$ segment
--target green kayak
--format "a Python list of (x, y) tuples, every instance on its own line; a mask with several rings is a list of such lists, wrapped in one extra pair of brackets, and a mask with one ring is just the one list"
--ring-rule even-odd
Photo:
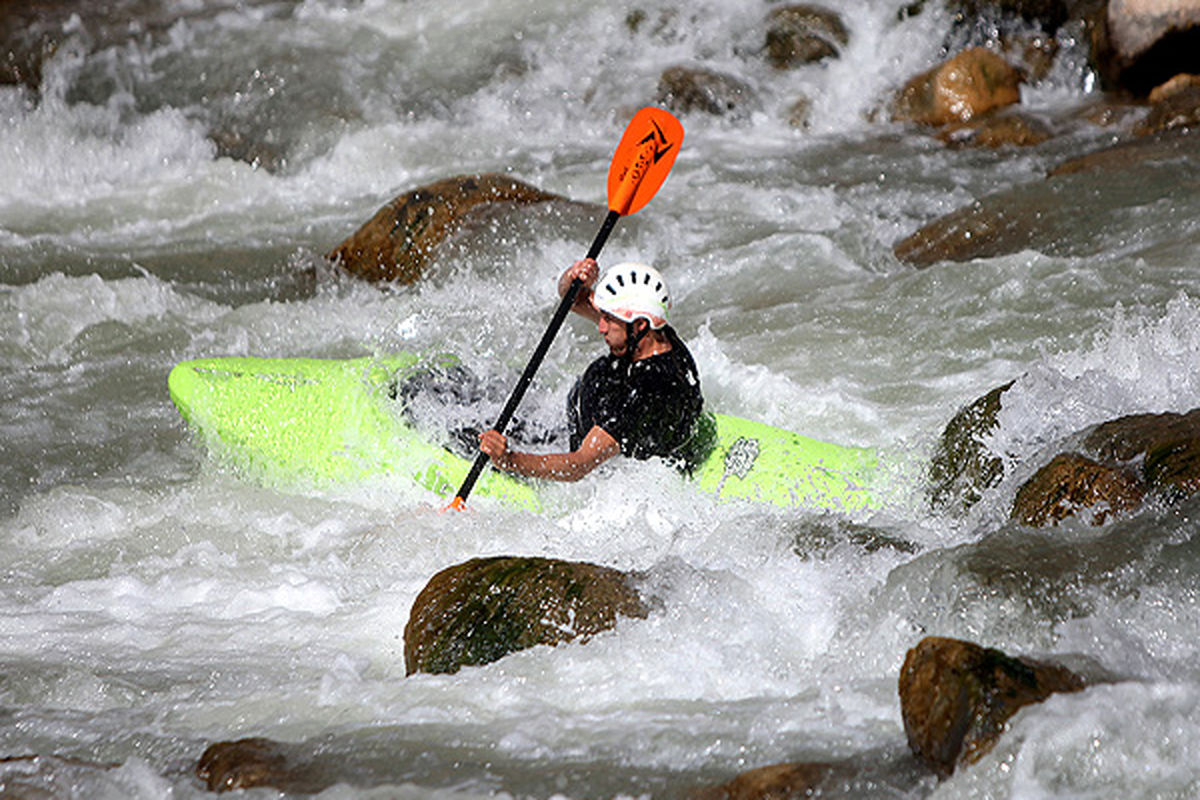
[[(402, 474), (440, 496), (451, 498), (470, 468), (470, 461), (423, 437), (406, 419), (397, 389), (434, 366), (454, 363), (453, 356), (424, 357), (411, 352), (388, 356), (341, 359), (227, 357), (184, 361), (172, 369), (168, 382), (171, 399), (185, 420), (215, 455), (264, 480), (278, 483), (347, 484), (387, 474)], [(791, 507), (852, 510), (874, 507), (869, 485), (878, 465), (874, 450), (827, 443), (758, 422), (715, 413), (715, 446), (691, 477), (696, 487), (723, 500), (745, 500)], [(472, 495), (495, 498), (524, 508), (539, 509), (538, 484), (488, 469), (479, 480)]]

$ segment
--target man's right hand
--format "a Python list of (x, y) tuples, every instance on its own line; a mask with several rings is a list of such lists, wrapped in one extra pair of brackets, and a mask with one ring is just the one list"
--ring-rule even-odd
[(599, 268), (597, 262), (593, 259), (584, 259), (576, 262), (566, 269), (559, 280), (558, 289), (560, 296), (565, 296), (573, 280), (578, 279), (584, 287), (590, 290), (598, 278), (599, 274)]
[(487, 455), (498, 468), (504, 469), (508, 461), (507, 438), (493, 428), (480, 434), (480, 450)]

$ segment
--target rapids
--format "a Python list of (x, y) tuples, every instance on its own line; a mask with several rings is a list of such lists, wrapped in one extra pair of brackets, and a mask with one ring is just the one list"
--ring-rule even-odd
[[(963, 519), (932, 512), (923, 498), (924, 467), (943, 427), (959, 407), (1015, 377), (992, 446), (1019, 465), (1057, 437), (1120, 414), (1200, 407), (1200, 222), (1155, 226), (1156, 208), (1102, 208), (1067, 235), (1067, 247), (913, 270), (892, 256), (894, 241), (978, 196), (1038, 181), (1051, 165), (1112, 141), (1113, 131), (1075, 120), (1046, 145), (1019, 151), (954, 150), (879, 113), (891, 91), (940, 59), (951, 18), (934, 5), (905, 16), (908, 0), (850, 0), (839, 4), (852, 37), (840, 60), (779, 74), (761, 58), (761, 0), (640, 3), (648, 21), (631, 32), (625, 5), (574, 0), (283, 0), (225, 5), (105, 44), (81, 24), (47, 63), (40, 92), (0, 86), (0, 543), (0, 756), (45, 756), (2, 765), (0, 778), (68, 798), (188, 798), (208, 796), (191, 770), (209, 742), (261, 735), (321, 754), (329, 778), (318, 797), (674, 797), (754, 767), (786, 761), (858, 760), (867, 767), (845, 797), (1190, 797), (1199, 793), (1200, 504), (1150, 509), (1095, 529), (1069, 523), (1046, 535), (1006, 522), (1016, 479), (995, 488)], [(576, 486), (546, 488), (548, 512), (535, 516), (478, 503), (465, 515), (438, 514), (441, 501), (399, 478), (333, 489), (267, 487), (225, 468), (191, 439), (166, 395), (166, 372), (181, 359), (219, 355), (347, 357), (400, 350), (449, 350), (486, 378), (513, 382), (553, 311), (557, 273), (584, 252), (602, 218), (585, 207), (462, 232), (417, 286), (379, 288), (333, 273), (321, 257), (396, 194), (448, 175), (497, 170), (582, 202), (602, 204), (608, 159), (633, 109), (651, 103), (663, 68), (694, 61), (738, 74), (758, 89), (762, 107), (743, 122), (689, 114), (684, 149), (658, 197), (616, 229), (601, 260), (636, 258), (656, 264), (673, 284), (675, 325), (695, 353), (708, 406), (836, 442), (878, 448), (888, 465), (881, 510), (854, 517), (710, 503), (654, 464), (621, 463)], [(404, 677), (402, 633), (413, 598), (437, 570), (470, 557), (514, 553), (583, 560), (641, 572), (659, 608), (587, 643), (529, 650), (453, 675)], [(925, 634), (955, 635), (1018, 654), (1087, 656), (1123, 679), (1021, 711), (993, 753), (940, 785), (909, 763), (895, 684), (905, 652)], [(573, 378), (599, 348), (595, 331), (574, 320), (559, 333), (525, 409), (553, 425)], [(1094, 81), (1068, 32), (1051, 72), (1022, 95), (1028, 110), (1062, 121), (1095, 98)], [(785, 111), (801, 93), (813, 102), (809, 129), (788, 126)], [(238, 139), (258, 144), (246, 159), (216, 144)], [(1163, 208), (1196, 203), (1186, 181)]]

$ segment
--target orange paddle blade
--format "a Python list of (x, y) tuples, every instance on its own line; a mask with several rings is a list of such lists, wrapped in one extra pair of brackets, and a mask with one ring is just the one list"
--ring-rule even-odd
[(637, 113), (627, 127), (610, 164), (607, 187), (609, 209), (623, 215), (635, 214), (655, 195), (669, 173), (683, 141), (684, 133), (681, 123), (669, 113), (659, 108), (645, 107)]

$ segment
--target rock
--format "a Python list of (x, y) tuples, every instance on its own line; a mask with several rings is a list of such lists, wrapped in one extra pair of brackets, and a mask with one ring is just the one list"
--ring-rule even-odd
[(1020, 19), (1030, 23), (1038, 23), (1053, 31), (1063, 24), (1071, 15), (1073, 3), (1069, 3), (1062, 0), (947, 0), (946, 7), (955, 14), (956, 20), (962, 21), (978, 19), (991, 20), (1005, 18)]
[(1179, 92), (1191, 87), (1200, 87), (1200, 75), (1185, 73), (1181, 73), (1174, 76), (1169, 80), (1155, 87), (1149, 94), (1148, 100), (1153, 104), (1158, 103)]
[(908, 652), (899, 675), (899, 691), (902, 717), (910, 749), (918, 759), (942, 776), (949, 776), (961, 764), (974, 763), (994, 746), (1009, 719), (1023, 706), (1043, 701), (1053, 693), (1079, 691), (1086, 687), (1085, 679), (1063, 666), (1009, 656), (998, 650), (982, 647), (971, 642), (939, 637), (926, 637)]
[(700, 112), (736, 119), (743, 119), (762, 106), (757, 95), (749, 84), (732, 76), (703, 68), (683, 66), (675, 66), (664, 71), (660, 77), (656, 98), (658, 103), (669, 110), (679, 113)]
[[(927, 224), (895, 244), (893, 250), (898, 259), (921, 269), (943, 261), (966, 261), (1033, 249), (1050, 256), (1077, 257), (1092, 255), (1109, 247), (1109, 238), (1078, 236), (1084, 218), (1092, 230), (1127, 224), (1129, 209), (1160, 208), (1154, 222), (1160, 226), (1191, 223), (1182, 203), (1162, 203), (1164, 199), (1189, 196), (1200, 172), (1200, 134), (1181, 129), (1128, 142), (1060, 165), (1043, 181), (1029, 182), (990, 194)], [(1086, 175), (1102, 168), (1103, 175)]]
[(196, 774), (206, 785), (209, 791), (221, 792), (260, 786), (278, 787), (287, 780), (287, 758), (278, 743), (262, 738), (247, 738), (235, 741), (216, 743), (208, 747), (202, 755), (195, 769)]
[(1179, 72), (1200, 72), (1200, 0), (1109, 0), (1103, 25), (1093, 49), (1100, 73), (1108, 85), (1127, 89), (1141, 95)]
[(819, 791), (819, 786), (831, 771), (831, 764), (804, 762), (772, 765), (748, 771), (719, 786), (706, 788), (690, 795), (690, 800), (782, 800), (815, 796)]
[(1200, 489), (1200, 408), (1183, 414), (1173, 413), (1132, 415), (1098, 425), (1084, 441), (1084, 447), (1099, 458), (1122, 463), (1140, 463), (1142, 477), (1148, 489), (1173, 502), (1188, 496)]
[(1011, 518), (1032, 526), (1052, 525), (1068, 517), (1086, 512), (1085, 519), (1093, 524), (1104, 524), (1111, 514), (1135, 509), (1151, 493), (1171, 503), (1192, 496), (1200, 487), (1200, 408), (1184, 414), (1173, 413), (1132, 415), (1105, 422), (1085, 434), (1081, 446), (1083, 453), (1059, 453), (1017, 491)]
[(1003, 461), (985, 447), (984, 438), (996, 427), (998, 414), (1002, 405), (1000, 396), (1015, 383), (1011, 381), (996, 388), (956, 413), (945, 428), (931, 459), (929, 475), (931, 504), (937, 508), (948, 508), (952, 505), (964, 511), (978, 501), (984, 491), (996, 485), (1003, 476)]
[(770, 64), (778, 69), (786, 69), (836, 56), (849, 43), (849, 34), (841, 18), (836, 12), (817, 6), (791, 5), (773, 9), (768, 16), (765, 40), (767, 57)]
[(1186, 130), (1200, 126), (1200, 85), (1188, 85), (1164, 95), (1153, 104), (1146, 118), (1137, 124), (1134, 129), (1135, 135), (1144, 136), (1179, 129)]
[(507, 176), (491, 173), (453, 177), (424, 186), (399, 196), (382, 208), (365, 224), (326, 256), (347, 272), (370, 281), (412, 283), (419, 278), (437, 246), (463, 225), (465, 218), (482, 207), (497, 204), (531, 204), (562, 198)]
[(806, 97), (800, 97), (788, 108), (788, 112), (787, 120), (790, 126), (797, 128), (806, 129), (810, 126), (810, 122), (812, 107), (812, 101)]
[(593, 564), (527, 557), (476, 558), (437, 573), (416, 598), (404, 632), (406, 672), (453, 673), (463, 666), (487, 664), (517, 650), (543, 644), (554, 645), (581, 637), (585, 641), (594, 634), (614, 627), (618, 616), (646, 617), (647, 609), (625, 573)]
[(1019, 72), (1000, 56), (985, 48), (976, 47), (961, 52), (946, 62), (910, 80), (900, 92), (893, 104), (892, 120), (913, 122), (934, 126), (967, 122), (986, 111), (1017, 103), (1020, 99), (1019, 88), (1022, 78)]
[(1047, 125), (1031, 115), (1018, 113), (988, 113), (964, 124), (948, 127), (938, 134), (938, 138), (948, 145), (958, 147), (966, 146), (995, 148), (1006, 147), (1027, 147), (1039, 145), (1051, 138), (1051, 131)]
[(1056, 456), (1020, 487), (1014, 501), (1011, 517), (1024, 524), (1036, 527), (1051, 525), (1085, 510), (1090, 512), (1090, 523), (1097, 525), (1103, 524), (1111, 513), (1118, 513), (1136, 508), (1144, 499), (1147, 489), (1137, 474), (1125, 469), (1104, 464), (1077, 453), (1064, 453)]

